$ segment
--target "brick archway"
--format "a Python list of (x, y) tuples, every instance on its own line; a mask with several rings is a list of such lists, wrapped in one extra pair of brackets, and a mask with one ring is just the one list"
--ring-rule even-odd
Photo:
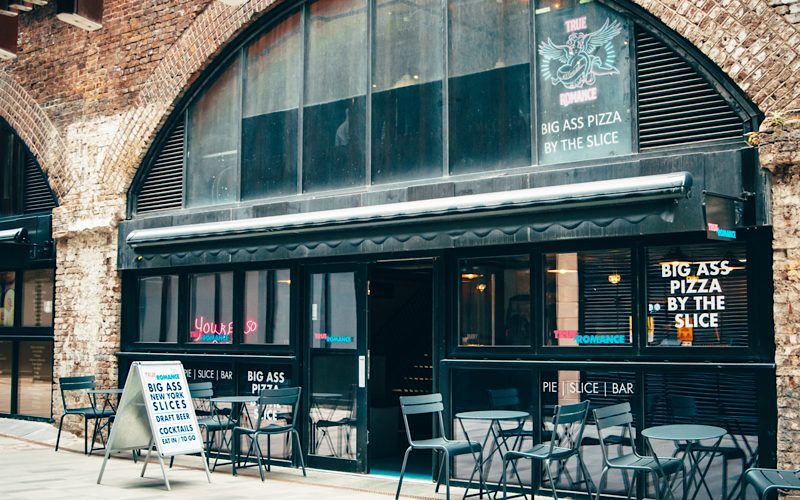
[[(692, 43), (728, 74), (764, 113), (800, 108), (800, 50), (800, 33), (763, 0), (745, 3), (741, 0), (633, 0), (641, 7), (660, 19), (669, 27)], [(128, 111), (112, 143), (104, 165), (104, 181), (114, 193), (124, 196), (146, 152), (178, 99), (206, 65), (239, 31), (279, 0), (251, 0), (241, 7), (235, 8), (213, 1), (173, 46), (144, 85), (132, 110)]]
[(69, 163), (66, 156), (67, 148), (58, 131), (44, 111), (29, 93), (15, 81), (13, 77), (0, 69), (0, 116), (12, 127), (36, 158), (39, 164), (47, 174), (50, 186), (60, 203), (72, 186), (76, 178), (69, 173)]

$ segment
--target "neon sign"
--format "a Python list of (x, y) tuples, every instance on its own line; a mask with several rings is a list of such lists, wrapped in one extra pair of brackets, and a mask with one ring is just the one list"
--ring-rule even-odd
[[(233, 322), (214, 322), (208, 321), (202, 316), (198, 316), (194, 322), (194, 329), (189, 332), (190, 338), (193, 342), (214, 343), (231, 343), (233, 331)], [(252, 334), (258, 330), (258, 325), (256, 321), (252, 320), (246, 320), (244, 328), (244, 332), (245, 336)]]
[(627, 335), (601, 335), (593, 334), (589, 335), (585, 334), (579, 334), (577, 330), (554, 330), (553, 333), (555, 339), (573, 339), (579, 345), (615, 345), (626, 344), (628, 339)]
[(314, 340), (321, 340), (327, 343), (349, 343), (353, 342), (353, 336), (331, 336), (326, 333), (318, 332), (314, 332)]

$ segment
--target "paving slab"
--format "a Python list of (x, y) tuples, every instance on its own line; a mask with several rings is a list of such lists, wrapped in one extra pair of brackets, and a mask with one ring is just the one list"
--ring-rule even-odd
[[(350, 474), (310, 469), (306, 478), (298, 468), (273, 467), (262, 484), (255, 468), (242, 470), (237, 477), (230, 475), (230, 466), (220, 467), (211, 475), (212, 483), (208, 483), (198, 456), (181, 456), (176, 458), (174, 467), (167, 471), (172, 491), (166, 491), (157, 459), (151, 458), (144, 478), (140, 477), (142, 462), (134, 463), (129, 453), (115, 453), (107, 465), (102, 484), (96, 484), (103, 457), (100, 451), (89, 456), (83, 455), (83, 439), (66, 432), (62, 433), (60, 450), (54, 451), (57, 430), (51, 424), (0, 418), (0, 470), (4, 471), (0, 484), (0, 496), (3, 500), (56, 499), (67, 498), (114, 500), (143, 499), (198, 499), (250, 500), (261, 497), (289, 499), (340, 500), (361, 500), (393, 497), (397, 484), (396, 478), (381, 476)], [(445, 500), (444, 488), (436, 495), (432, 481), (404, 479), (402, 498), (432, 500)], [(453, 487), (450, 495), (454, 500), (462, 497), (464, 489)]]

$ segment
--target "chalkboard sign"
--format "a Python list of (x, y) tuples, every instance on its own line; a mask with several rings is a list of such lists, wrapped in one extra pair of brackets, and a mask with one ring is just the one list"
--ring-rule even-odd
[(117, 451), (147, 449), (148, 453), (141, 474), (143, 478), (151, 451), (155, 447), (167, 489), (170, 489), (162, 458), (183, 454), (197, 453), (201, 455), (209, 482), (210, 476), (204, 454), (204, 448), (182, 364), (178, 361), (164, 362), (134, 362), (131, 366), (106, 449), (106, 453), (97, 482), (100, 485), (106, 464), (112, 452)]

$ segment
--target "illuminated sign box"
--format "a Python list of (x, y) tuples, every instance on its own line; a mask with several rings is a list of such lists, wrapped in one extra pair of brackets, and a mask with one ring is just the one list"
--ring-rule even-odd
[(705, 223), (708, 239), (717, 240), (729, 241), (737, 239), (737, 229), (743, 228), (744, 212), (744, 200), (735, 197), (705, 192), (703, 202)]

